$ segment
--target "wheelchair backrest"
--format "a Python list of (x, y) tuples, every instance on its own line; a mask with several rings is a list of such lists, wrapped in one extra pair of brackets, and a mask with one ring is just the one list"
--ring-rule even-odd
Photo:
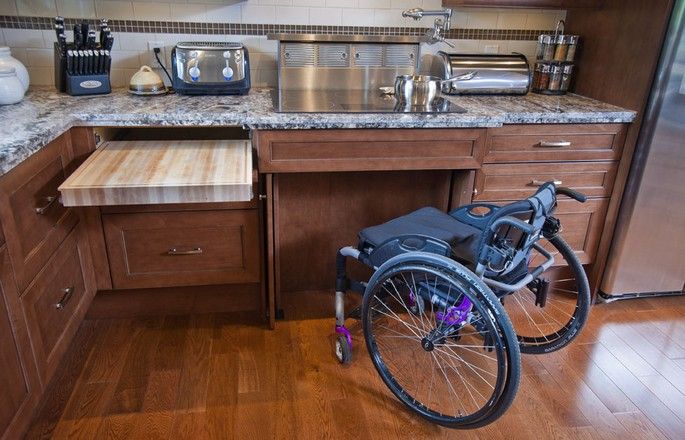
[[(532, 245), (537, 241), (547, 218), (552, 215), (556, 206), (556, 195), (555, 186), (551, 181), (542, 185), (532, 196), (526, 199), (506, 205), (494, 211), (488, 217), (480, 243), (478, 255), (482, 255), (486, 246), (509, 246), (513, 252), (508, 267), (512, 268), (516, 266), (529, 256)], [(496, 220), (506, 216), (515, 217), (533, 226), (533, 234), (526, 234), (521, 230), (509, 225), (500, 226), (493, 235), (487, 232)], [(507, 273), (507, 269), (503, 269), (501, 274)]]

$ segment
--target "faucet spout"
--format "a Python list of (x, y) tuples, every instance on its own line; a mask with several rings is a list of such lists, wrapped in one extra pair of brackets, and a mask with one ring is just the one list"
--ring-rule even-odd
[(424, 14), (424, 10), (421, 8), (411, 8), (413, 9), (409, 9), (402, 12), (402, 16), (406, 18), (412, 18), (417, 21), (421, 19), (422, 18)]
[(411, 18), (417, 21), (424, 17), (431, 16), (437, 17), (434, 22), (433, 27), (427, 33), (430, 39), (429, 43), (444, 42), (453, 47), (449, 42), (445, 41), (445, 34), (449, 31), (451, 23), (451, 19), (453, 11), (449, 8), (445, 8), (438, 10), (425, 10), (421, 8), (412, 8), (402, 12), (402, 16), (406, 18)]

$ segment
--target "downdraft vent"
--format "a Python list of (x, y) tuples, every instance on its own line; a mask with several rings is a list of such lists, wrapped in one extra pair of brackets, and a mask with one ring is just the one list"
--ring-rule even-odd
[(349, 45), (343, 44), (326, 44), (319, 46), (317, 66), (322, 67), (347, 67), (349, 63)]
[(285, 67), (307, 67), (338, 68), (345, 67), (392, 68), (416, 68), (418, 64), (418, 45), (406, 44), (343, 44), (321, 43), (283, 43), (280, 47), (280, 53), (281, 65)]
[(316, 44), (296, 43), (281, 44), (281, 57), (286, 67), (297, 67), (316, 66), (316, 60), (317, 46)]
[(383, 66), (388, 67), (412, 67), (417, 65), (418, 49), (415, 45), (386, 45), (383, 62)]
[(355, 66), (366, 67), (382, 67), (383, 63), (383, 47), (380, 45), (375, 45), (366, 44), (362, 45), (353, 45), (352, 49)]

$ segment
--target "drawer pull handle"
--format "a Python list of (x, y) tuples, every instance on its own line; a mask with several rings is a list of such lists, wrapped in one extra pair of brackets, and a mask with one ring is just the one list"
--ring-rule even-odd
[(538, 145), (536, 146), (543, 148), (554, 148), (569, 147), (573, 144), (569, 141), (565, 141), (561, 140), (563, 141), (540, 141)]
[(58, 200), (58, 196), (46, 196), (44, 199), (46, 203), (42, 206), (38, 207), (35, 208), (35, 212), (40, 215), (42, 215), (46, 213), (54, 203)]
[[(549, 181), (536, 180), (532, 180), (528, 185), (529, 186), (534, 186), (538, 187)], [(563, 184), (564, 183), (560, 180), (553, 180), (553, 182), (555, 186), (559, 186)]]
[(198, 247), (188, 250), (180, 250), (176, 248), (172, 248), (168, 250), (167, 254), (173, 256), (193, 255), (202, 254), (203, 252), (202, 248)]
[(66, 305), (72, 296), (74, 292), (74, 286), (63, 289), (62, 288), (63, 295), (60, 301), (54, 305), (56, 309), (63, 309)]

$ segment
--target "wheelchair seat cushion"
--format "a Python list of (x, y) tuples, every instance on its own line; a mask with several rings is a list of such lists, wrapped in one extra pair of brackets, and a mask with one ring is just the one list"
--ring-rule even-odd
[(380, 225), (365, 228), (359, 234), (361, 244), (367, 243), (376, 248), (386, 241), (399, 236), (413, 234), (427, 236), (444, 241), (452, 248), (452, 257), (470, 262), (475, 262), (478, 243), (481, 231), (473, 226), (463, 223), (451, 216), (433, 207), (425, 207), (406, 215), (394, 219)]

